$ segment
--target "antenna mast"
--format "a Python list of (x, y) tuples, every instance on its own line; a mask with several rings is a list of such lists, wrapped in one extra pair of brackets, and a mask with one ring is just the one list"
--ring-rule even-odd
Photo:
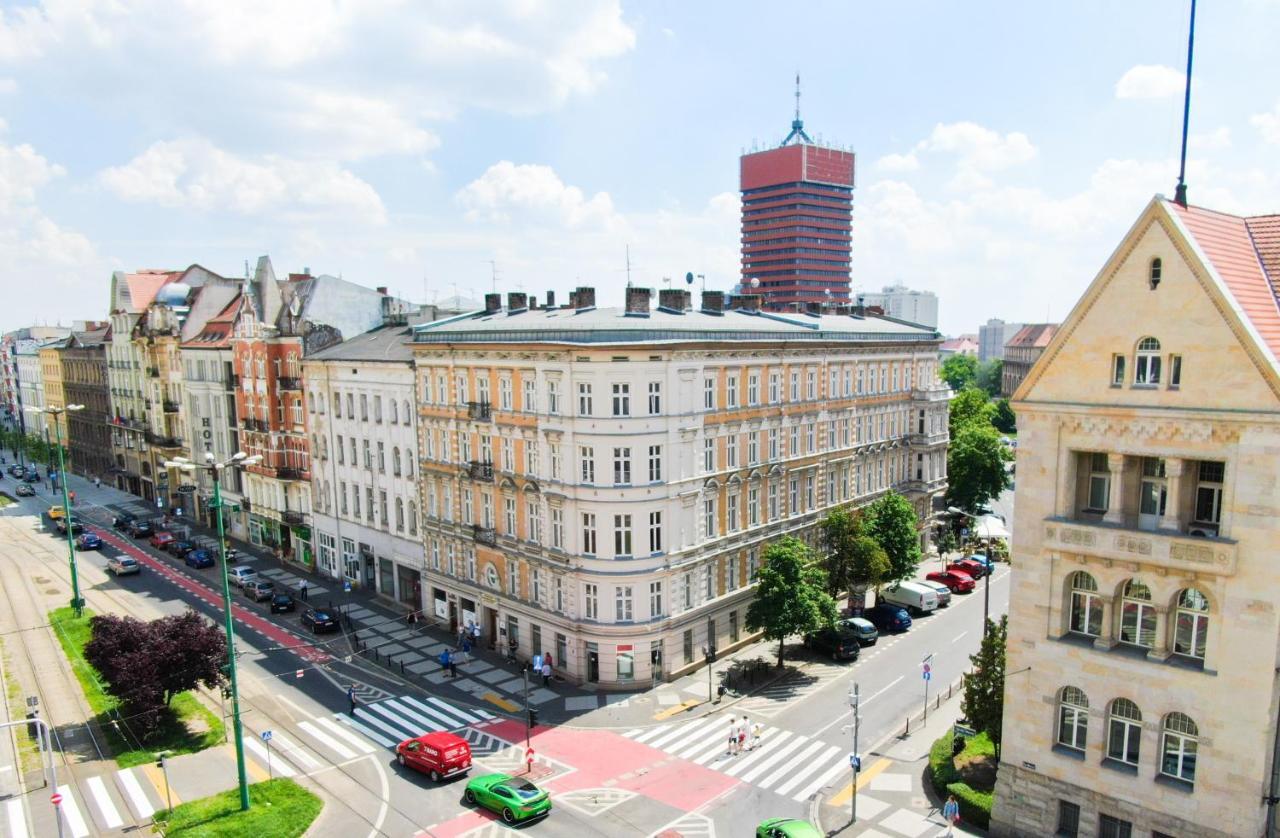
[(1184, 207), (1187, 207), (1187, 190), (1185, 180), (1186, 161), (1187, 153), (1193, 53), (1196, 0), (1191, 0), (1190, 24), (1188, 40), (1183, 119), (1181, 145), (1180, 168), (1177, 185), (1175, 191), (1175, 202)]
[(800, 76), (797, 71), (796, 78), (795, 100), (796, 98), (795, 116), (792, 123), (791, 131), (780, 145), (785, 146), (792, 142), (793, 139), (802, 141), (809, 144), (813, 142), (804, 130), (803, 126), (803, 122), (800, 115), (800, 101), (801, 97), (800, 80)]

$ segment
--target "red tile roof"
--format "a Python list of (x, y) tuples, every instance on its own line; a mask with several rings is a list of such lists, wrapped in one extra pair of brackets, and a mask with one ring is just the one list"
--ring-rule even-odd
[(154, 299), (160, 288), (169, 282), (177, 279), (183, 273), (179, 271), (150, 270), (143, 270), (136, 273), (127, 274), (125, 278), (129, 294), (130, 303), (136, 313), (146, 309)]
[(1274, 358), (1280, 359), (1280, 307), (1276, 295), (1276, 283), (1280, 281), (1280, 215), (1246, 218), (1197, 207), (1183, 207), (1173, 202), (1165, 202), (1181, 222), (1235, 300)]
[(1043, 324), (1026, 324), (1006, 342), (1004, 346), (1040, 348), (1046, 347), (1058, 329), (1058, 324), (1047, 323)]

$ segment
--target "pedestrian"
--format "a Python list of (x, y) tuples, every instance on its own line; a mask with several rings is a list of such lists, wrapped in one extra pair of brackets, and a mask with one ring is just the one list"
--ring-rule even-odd
[(354, 683), (348, 687), (347, 695), (349, 702), (349, 709), (350, 715), (354, 716), (356, 709), (356, 700), (354, 692)]
[(408, 627), (412, 628), (416, 625), (417, 621), (417, 612), (411, 609), (406, 616), (406, 623)]
[(543, 686), (548, 688), (552, 675), (552, 666), (548, 657), (542, 661), (541, 673), (543, 680)]
[(727, 753), (731, 756), (736, 754), (738, 743), (738, 727), (736, 717), (731, 717), (729, 721), (728, 740), (728, 749)]
[(101, 480), (100, 476), (95, 475), (94, 482), (96, 490), (101, 488)]
[(448, 670), (450, 664), (451, 658), (449, 650), (447, 648), (442, 650), (439, 656), (439, 662), (443, 671)]
[(958, 802), (954, 795), (949, 795), (943, 807), (942, 814), (948, 830), (946, 835), (950, 836), (954, 835), (954, 827), (960, 820), (960, 816)]
[(463, 637), (461, 644), (461, 650), (463, 657), (463, 663), (469, 662), (471, 649), (470, 637)]
[(457, 643), (461, 646), (464, 642), (465, 639), (469, 637), (469, 629), (467, 626), (459, 625), (457, 636)]
[(750, 745), (750, 750), (754, 751), (759, 745), (763, 731), (763, 727), (761, 723), (757, 722), (752, 726)]
[(309, 596), (308, 587), (308, 583), (306, 579), (300, 581), (299, 592), (299, 597), (303, 602), (307, 602)]
[(471, 629), (472, 635), (472, 645), (478, 647), (480, 642), (481, 634), (481, 630), (479, 624), (473, 624)]
[(544, 652), (543, 657), (544, 663), (548, 666), (554, 666), (554, 662), (550, 653)]
[(750, 729), (748, 719), (744, 716), (739, 725), (738, 732), (738, 752), (740, 753), (747, 749), (747, 740)]
[(459, 677), (457, 668), (458, 664), (456, 655), (450, 653), (449, 660), (449, 667), (450, 677), (455, 678)]

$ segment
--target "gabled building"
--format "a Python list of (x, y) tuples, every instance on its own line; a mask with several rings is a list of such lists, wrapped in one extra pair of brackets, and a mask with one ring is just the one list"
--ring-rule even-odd
[(1158, 196), (1149, 203), (1057, 332), (1013, 397), (1019, 430), (1017, 515), (1014, 527), (1002, 750), (990, 832), (995, 835), (1203, 836), (1274, 836), (1280, 789), (1278, 709), (1280, 705), (1280, 576), (1277, 572), (1280, 455), (1280, 215), (1247, 218), (1177, 204)]
[(1026, 324), (1005, 344), (1003, 356), (1001, 388), (1001, 393), (1005, 398), (1012, 396), (1036, 362), (1044, 352), (1058, 328), (1057, 323)]

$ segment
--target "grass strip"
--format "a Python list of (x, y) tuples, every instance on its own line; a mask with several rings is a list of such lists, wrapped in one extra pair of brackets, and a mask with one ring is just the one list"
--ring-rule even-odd
[(205, 798), (181, 804), (170, 813), (163, 810), (156, 812), (154, 818), (158, 829), (169, 838), (293, 838), (305, 834), (324, 806), (320, 798), (290, 779), (278, 778), (251, 785), (249, 789), (251, 805), (247, 811), (240, 811), (238, 789), (233, 789)]

